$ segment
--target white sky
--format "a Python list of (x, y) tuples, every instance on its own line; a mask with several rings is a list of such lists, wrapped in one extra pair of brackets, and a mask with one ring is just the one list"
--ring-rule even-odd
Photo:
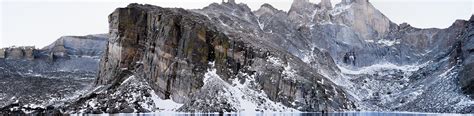
[[(82, 35), (104, 33), (108, 33), (108, 21), (107, 17), (116, 7), (124, 7), (130, 3), (136, 2), (152, 4), (164, 7), (179, 7), (187, 9), (195, 9), (204, 7), (213, 2), (221, 3), (221, 0), (127, 0), (129, 1), (121, 0), (50, 0), (0, 0), (0, 47), (32, 45), (41, 48), (53, 42), (61, 36), (68, 35)], [(473, 0), (369, 0), (373, 5), (393, 21), (398, 24), (407, 22), (413, 26), (423, 28), (445, 28), (451, 25), (457, 19), (469, 19), (474, 12), (474, 4)], [(264, 3), (269, 3), (278, 9), (288, 11), (293, 0), (236, 0), (237, 3), (246, 3), (252, 10), (256, 10)], [(340, 2), (340, 0), (332, 0), (333, 5)], [(309, 0), (318, 4), (320, 0)]]

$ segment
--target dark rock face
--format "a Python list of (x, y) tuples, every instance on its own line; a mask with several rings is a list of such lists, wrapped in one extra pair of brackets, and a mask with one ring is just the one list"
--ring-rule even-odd
[[(146, 88), (161, 99), (170, 100), (183, 105), (175, 110), (203, 112), (254, 110), (295, 111), (345, 111), (349, 110), (439, 112), (472, 112), (472, 99), (462, 93), (472, 94), (472, 82), (470, 53), (472, 21), (456, 21), (451, 27), (444, 29), (419, 29), (406, 24), (398, 25), (392, 22), (366, 0), (344, 0), (333, 8), (328, 0), (324, 0), (318, 4), (313, 4), (306, 0), (295, 0), (288, 13), (274, 8), (268, 4), (263, 4), (259, 10), (252, 11), (244, 4), (238, 4), (231, 2), (210, 5), (202, 9), (190, 10), (162, 8), (156, 6), (132, 4), (125, 8), (119, 8), (109, 16), (111, 37), (95, 84), (106, 87), (97, 93), (106, 96), (107, 91), (114, 91), (118, 87), (130, 85), (121, 83), (131, 77), (145, 80)], [(104, 101), (99, 109), (109, 108), (114, 105)], [(100, 99), (107, 101), (108, 97), (95, 97), (91, 99)], [(89, 104), (90, 100), (85, 103), (77, 102), (79, 104)], [(85, 107), (90, 110), (95, 107)], [(157, 109), (147, 109), (152, 112)], [(99, 112), (110, 112), (105, 110)]]
[(5, 49), (1, 48), (0, 51), (0, 58), (4, 59), (5, 57)]
[[(107, 39), (105, 35), (95, 35), (93, 36), (77, 36), (63, 37), (51, 45), (42, 49), (36, 49), (33, 47), (13, 47), (1, 49), (2, 53), (5, 58), (0, 58), (0, 115), (18, 115), (27, 113), (30, 115), (60, 115), (60, 106), (74, 98), (86, 93), (88, 89), (91, 89), (99, 66), (99, 58), (103, 52)], [(61, 52), (69, 58), (61, 58), (56, 55), (54, 61), (49, 55), (53, 54), (57, 55)], [(61, 45), (57, 44), (61, 41)], [(59, 48), (65, 51), (60, 51)]]
[(471, 98), (474, 98), (474, 61), (474, 15), (473, 15), (466, 25), (466, 29), (464, 33), (465, 34), (460, 37), (464, 39), (461, 41), (462, 49), (461, 47), (462, 52), (462, 58), (463, 64), (462, 62), (463, 69), (460, 74), (460, 83), (462, 88), (466, 94), (470, 95)]
[[(288, 13), (274, 8), (269, 4), (262, 5), (260, 9), (253, 11), (244, 4), (238, 4), (232, 0), (220, 4), (214, 3), (202, 9), (188, 10), (147, 5), (131, 4), (124, 8), (119, 8), (109, 15), (110, 35), (101, 59), (98, 75), (94, 82), (95, 87), (86, 93), (70, 102), (60, 105), (59, 109), (68, 113), (103, 113), (172, 111), (195, 112), (266, 111), (352, 111), (356, 110), (375, 111), (449, 112), (472, 113), (474, 106), (472, 97), (474, 80), (472, 72), (474, 67), (473, 58), (473, 17), (469, 21), (459, 20), (447, 29), (419, 29), (406, 24), (398, 25), (392, 22), (366, 0), (344, 0), (333, 8), (329, 0), (323, 0), (318, 4), (311, 3), (307, 0), (295, 0)], [(95, 55), (97, 49), (84, 49), (92, 47), (64, 38), (45, 48), (53, 57), (65, 57), (79, 55)]]
[[(312, 62), (306, 57), (315, 55), (304, 51), (313, 51), (312, 46), (328, 52), (341, 72), (336, 71), (336, 75), (327, 75), (333, 80), (359, 99), (356, 103), (359, 109), (376, 110), (391, 110), (441, 112), (467, 112), (462, 108), (471, 109), (473, 104), (466, 103), (473, 100), (462, 94), (459, 78), (466, 87), (469, 79), (460, 76), (463, 66), (461, 62), (471, 62), (460, 59), (461, 54), (466, 54), (461, 49), (461, 45), (469, 46), (473, 42), (466, 41), (467, 35), (472, 29), (466, 28), (472, 22), (459, 20), (450, 27), (445, 29), (419, 29), (405, 24), (397, 25), (392, 22), (365, 0), (354, 0), (344, 1), (331, 10), (326, 10), (315, 4), (307, 3), (303, 5), (295, 0), (288, 15), (261, 15), (258, 9), (256, 14), (260, 22), (264, 22), (263, 30), (272, 30), (274, 36), (270, 39), (275, 42), (288, 41), (304, 41), (310, 43), (309, 47), (301, 45), (288, 45), (287, 49), (295, 56), (299, 56), (303, 61)], [(291, 28), (274, 27), (278, 25), (291, 25), (294, 21), (297, 26), (282, 26)], [(303, 37), (294, 36), (284, 38), (290, 34), (302, 33)], [(297, 30), (300, 32), (282, 31), (280, 29)], [(425, 88), (427, 86), (438, 89), (434, 90)], [(300, 51), (290, 51), (296, 47)], [(435, 101), (445, 105), (433, 104)], [(463, 71), (468, 75), (473, 72)], [(325, 18), (327, 13), (331, 18)], [(287, 20), (292, 20), (289, 24)], [(418, 92), (422, 94), (413, 94)], [(262, 7), (260, 10), (266, 9)], [(279, 23), (271, 23), (277, 21)], [(437, 93), (444, 92), (444, 94)]]
[(2, 52), (0, 55), (3, 55), (0, 58), (11, 59), (17, 59), (15, 60), (22, 59), (33, 60), (35, 58), (34, 54), (37, 50), (33, 47), (35, 46), (25, 46), (21, 47), (14, 47), (4, 48), (1, 50)]
[[(215, 68), (221, 83), (229, 83), (233, 80), (250, 81), (250, 75), (256, 87), (248, 87), (249, 91), (257, 91), (266, 93), (270, 101), (264, 102), (280, 102), (289, 108), (293, 108), (304, 111), (319, 111), (323, 110), (338, 111), (351, 109), (354, 107), (343, 91), (330, 81), (314, 71), (303, 71), (304, 69), (313, 70), (307, 65), (297, 65), (305, 63), (283, 50), (269, 48), (271, 43), (256, 43), (253, 36), (231, 32), (222, 32), (204, 15), (180, 9), (166, 9), (154, 6), (132, 4), (125, 8), (120, 8), (110, 15), (111, 35), (106, 54), (102, 60), (99, 76), (96, 82), (99, 85), (106, 85), (115, 83), (122, 80), (118, 76), (126, 70), (130, 70), (138, 76), (145, 78), (156, 93), (162, 99), (171, 99), (176, 102), (186, 104), (179, 110), (184, 111), (223, 111), (232, 111), (241, 110), (243, 103), (228, 101), (221, 101), (217, 99), (212, 103), (223, 102), (230, 105), (223, 107), (203, 107), (211, 105), (204, 100), (212, 100), (205, 96), (215, 95), (214, 91), (222, 91), (226, 89), (217, 87), (205, 89), (204, 78), (211, 68)], [(261, 108), (267, 107), (252, 100), (265, 99), (256, 95), (255, 99), (249, 100)], [(224, 3), (233, 6), (239, 6), (234, 3)], [(250, 12), (249, 7), (241, 9)], [(211, 62), (216, 63), (212, 66), (207, 65)]]

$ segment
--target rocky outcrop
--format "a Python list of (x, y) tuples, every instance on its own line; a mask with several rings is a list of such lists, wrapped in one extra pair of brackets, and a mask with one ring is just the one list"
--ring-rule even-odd
[(333, 16), (334, 22), (337, 22), (348, 25), (348, 26), (353, 28), (353, 30), (357, 31), (365, 40), (378, 39), (389, 32), (390, 27), (393, 23), (370, 3), (366, 0), (343, 0), (342, 3), (336, 5), (337, 9), (333, 10)]
[(321, 2), (319, 4), (322, 8), (327, 9), (332, 9), (332, 7), (331, 0), (321, 0)]
[[(373, 111), (450, 112), (472, 113), (474, 107), (473, 100), (467, 96), (472, 94), (472, 26), (473, 17), (469, 21), (459, 20), (447, 29), (421, 29), (405, 24), (398, 25), (393, 23), (366, 0), (344, 0), (333, 8), (329, 0), (323, 0), (318, 5), (305, 0), (295, 0), (288, 13), (274, 8), (269, 4), (262, 5), (260, 9), (253, 11), (244, 4), (238, 4), (232, 0), (220, 4), (214, 3), (202, 9), (187, 10), (175, 8), (165, 8), (149, 5), (131, 4), (124, 8), (119, 8), (109, 15), (110, 35), (100, 62), (100, 69), (94, 82), (95, 88), (71, 102), (64, 104), (59, 108), (69, 113), (103, 113), (171, 111), (196, 112), (263, 111), (350, 111), (358, 110)], [(93, 44), (74, 41), (89, 37), (65, 37), (44, 49), (54, 56), (58, 57), (96, 54)]]
[[(106, 38), (97, 40), (88, 40), (96, 37), (79, 36), (75, 36), (76, 40), (67, 39), (64, 37), (53, 43), (54, 47), (46, 47), (43, 49), (37, 49), (33, 47), (12, 47), (0, 49), (0, 55), (6, 59), (0, 57), (0, 115), (58, 115), (61, 113), (60, 108), (64, 103), (68, 102), (73, 98), (85, 93), (92, 87), (99, 65), (99, 58), (104, 48), (93, 48), (96, 47), (105, 46)], [(66, 59), (57, 60), (51, 60), (48, 55), (53, 54), (57, 55), (62, 52), (70, 57)], [(93, 52), (84, 52), (88, 54), (68, 51), (95, 51)], [(59, 40), (62, 43), (59, 45)], [(103, 35), (102, 38), (107, 36)], [(76, 43), (73, 45), (70, 43)]]
[(5, 49), (4, 48), (0, 48), (0, 58), (4, 59), (5, 57)]
[(98, 35), (76, 36), (65, 36), (61, 37), (53, 43), (41, 49), (42, 51), (46, 51), (51, 59), (62, 58), (68, 58), (72, 56), (78, 57), (87, 56), (99, 56), (103, 54), (103, 51), (108, 38), (108, 34), (96, 34)]
[[(311, 22), (315, 19), (314, 12), (316, 12), (319, 7), (318, 5), (310, 3), (309, 0), (294, 0), (288, 12), (288, 14), (289, 18), (296, 22), (300, 24), (305, 24)], [(316, 19), (318, 19), (317, 17)]]
[(9, 59), (22, 59), (33, 60), (35, 58), (35, 54), (36, 50), (34, 47), (35, 46), (23, 46), (21, 47), (14, 47), (4, 48), (2, 49), (4, 58)]
[[(224, 88), (203, 89), (209, 84), (222, 83), (229, 83), (222, 85), (232, 88), (236, 85), (227, 86), (234, 80), (238, 80), (242, 83), (248, 81), (256, 85), (247, 87), (249, 91), (265, 94), (262, 96), (256, 96), (245, 99), (256, 105), (253, 110), (276, 107), (263, 105), (262, 103), (278, 102), (288, 107), (303, 111), (319, 111), (323, 110), (338, 111), (354, 108), (346, 93), (329, 80), (317, 73), (307, 66), (298, 58), (278, 48), (272, 48), (270, 43), (256, 43), (257, 38), (246, 34), (242, 34), (237, 31), (226, 31), (220, 30), (220, 25), (215, 25), (214, 21), (201, 14), (180, 9), (170, 9), (147, 5), (132, 4), (125, 8), (119, 8), (109, 16), (111, 37), (105, 55), (101, 61), (101, 66), (98, 79), (96, 81), (96, 85), (109, 85), (123, 81), (127, 77), (119, 76), (125, 71), (132, 71), (135, 75), (145, 78), (156, 93), (162, 99), (171, 99), (176, 102), (186, 104), (179, 110), (184, 111), (203, 111), (208, 112), (223, 111), (233, 111), (242, 110), (240, 106), (244, 105), (243, 101), (238, 101), (243, 96), (230, 97), (238, 100), (222, 100), (223, 97), (216, 97), (220, 99), (210, 99), (204, 96), (216, 95), (218, 91), (227, 92)], [(223, 81), (206, 84), (205, 77), (213, 67), (216, 71), (217, 79)], [(207, 100), (216, 101), (211, 103), (231, 104), (222, 109), (207, 108), (201, 109), (200, 107), (212, 105)], [(232, 7), (241, 9), (246, 12), (250, 12), (247, 7), (230, 3), (224, 3)], [(215, 65), (208, 65), (211, 61)], [(231, 94), (236, 91), (227, 91)], [(260, 101), (265, 98), (269, 101)], [(212, 5), (208, 10), (213, 10)]]
[(463, 39), (461, 43), (462, 45), (461, 51), (462, 49), (462, 58), (463, 64), (462, 62), (463, 69), (460, 74), (460, 78), (459, 82), (460, 82), (462, 88), (466, 94), (470, 95), (471, 98), (474, 98), (474, 61), (474, 14), (467, 23), (466, 25), (466, 29), (464, 33), (461, 37)]
[(60, 38), (53, 43), (41, 49), (38, 49), (33, 46), (26, 46), (2, 48), (0, 51), (0, 58), (18, 60), (20, 59), (33, 60), (36, 58), (41, 59), (45, 59), (54, 60), (59, 58), (82, 57), (100, 57), (103, 53), (108, 37), (108, 34), (96, 34), (98, 35), (76, 36), (65, 36)]
[[(202, 9), (188, 10), (164, 8), (148, 5), (132, 4), (125, 8), (119, 8), (109, 16), (110, 30), (111, 37), (104, 56), (101, 61), (101, 67), (95, 85), (104, 89), (95, 92), (99, 97), (86, 98), (71, 107), (83, 105), (97, 100), (102, 101), (99, 107), (71, 108), (76, 110), (85, 109), (98, 109), (97, 112), (111, 112), (103, 110), (115, 105), (107, 100), (117, 97), (124, 87), (130, 86), (128, 81), (131, 77), (145, 80), (144, 87), (151, 90), (136, 90), (141, 94), (155, 95), (164, 100), (169, 100), (183, 105), (175, 110), (182, 111), (205, 112), (253, 110), (298, 111), (342, 111), (358, 109), (362, 110), (391, 111), (466, 112), (472, 108), (471, 99), (465, 96), (460, 88), (470, 95), (469, 60), (470, 39), (464, 39), (468, 37), (470, 21), (457, 21), (448, 29), (419, 29), (406, 24), (398, 25), (392, 22), (366, 0), (344, 0), (333, 8), (328, 0), (324, 0), (317, 5), (305, 0), (295, 0), (288, 13), (274, 8), (268, 4), (262, 5), (260, 9), (252, 12), (245, 4), (237, 4), (232, 1), (220, 4), (214, 3)], [(140, 102), (148, 102), (140, 99), (134, 106), (139, 109), (147, 109)], [(462, 80), (461, 85), (456, 84), (458, 80)], [(143, 111), (153, 111), (157, 109), (148, 109)], [(433, 102), (445, 104), (433, 104)], [(112, 96), (107, 95), (114, 92)]]

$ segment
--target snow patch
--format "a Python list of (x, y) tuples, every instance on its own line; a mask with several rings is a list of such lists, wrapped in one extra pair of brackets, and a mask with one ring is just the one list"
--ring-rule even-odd
[(46, 108), (42, 105), (34, 104), (26, 104), (28, 105), (24, 105), (23, 107), (34, 108), (44, 108), (42, 109)]
[(353, 75), (360, 74), (374, 74), (378, 72), (378, 71), (387, 70), (400, 70), (406, 72), (411, 72), (416, 71), (423, 67), (427, 66), (431, 61), (426, 63), (418, 65), (398, 65), (388, 62), (376, 64), (370, 66), (364, 67), (359, 68), (355, 70), (353, 70), (346, 68), (343, 66), (338, 66), (340, 69), (342, 73), (347, 74), (355, 74)]
[(444, 72), (437, 77), (446, 78), (448, 74), (450, 74), (455, 67), (454, 66)]
[(84, 55), (79, 56), (77, 55), (72, 56), (78, 58), (79, 57), (93, 59), (100, 59), (100, 56), (96, 56)]
[(257, 19), (258, 24), (261, 30), (263, 31), (264, 29), (264, 24), (262, 23)]
[[(204, 86), (211, 86), (222, 85), (223, 87), (224, 94), (221, 94), (222, 98), (227, 99), (235, 108), (241, 112), (254, 112), (257, 110), (263, 111), (267, 110), (271, 111), (298, 111), (294, 109), (287, 107), (280, 103), (275, 102), (269, 99), (267, 95), (263, 91), (259, 91), (251, 89), (254, 86), (258, 86), (255, 83), (255, 76), (240, 72), (239, 71), (239, 75), (246, 78), (244, 83), (240, 83), (241, 81), (237, 78), (233, 79), (231, 84), (230, 84), (223, 80), (221, 78), (216, 72), (215, 68), (211, 68), (205, 73), (204, 82)], [(281, 62), (275, 58), (271, 58), (271, 61), (277, 63)], [(214, 62), (211, 62), (210, 65), (214, 67)]]
[(455, 105), (458, 106), (469, 106), (474, 105), (474, 100), (464, 100), (459, 102)]
[[(206, 85), (212, 81), (211, 79), (215, 77), (219, 77), (219, 74), (218, 76), (215, 68), (213, 68), (209, 70), (208, 68), (208, 72), (206, 72), (204, 76), (205, 76), (203, 80), (204, 85)], [(212, 66), (210, 67), (214, 67), (215, 62), (211, 62), (208, 64)]]
[(373, 40), (365, 40), (365, 42), (372, 43), (376, 42)]
[(352, 5), (350, 3), (349, 5), (345, 5), (337, 6), (331, 11), (331, 15), (336, 16), (334, 15), (338, 15), (346, 11), (350, 8), (351, 8)]
[[(224, 86), (223, 90), (227, 92), (223, 94), (225, 96), (223, 97), (230, 100), (227, 101), (235, 102), (230, 104), (232, 104), (240, 110), (243, 111), (254, 111), (257, 107), (258, 106), (254, 103), (246, 99), (244, 99), (245, 95), (241, 90), (236, 87), (234, 87), (229, 84), (220, 78), (220, 76), (216, 73), (216, 69), (214, 68), (210, 68), (212, 69), (208, 69), (208, 70), (205, 74), (204, 82), (204, 86), (207, 86), (211, 84), (218, 83), (222, 83)], [(211, 66), (214, 67), (214, 62), (210, 62)], [(231, 100), (234, 99), (236, 100)]]
[(184, 104), (177, 103), (175, 102), (171, 99), (164, 100), (160, 98), (160, 97), (156, 95), (154, 90), (152, 90), (151, 93), (151, 98), (153, 101), (155, 105), (159, 110), (164, 111), (175, 111), (180, 108), (180, 107), (184, 105)]
[(320, 24), (318, 25), (334, 25), (333, 22), (329, 21), (323, 21), (318, 23)]
[(279, 66), (283, 66), (282, 60), (278, 58), (272, 56), (268, 56), (270, 57), (267, 57), (267, 61), (275, 65)]
[[(277, 66), (281, 66), (285, 69), (282, 72), (283, 75), (285, 79), (290, 79), (294, 81), (296, 81), (296, 77), (298, 77), (297, 72), (295, 69), (293, 69), (291, 65), (287, 63), (285, 65), (281, 59), (271, 56), (269, 56), (267, 60), (267, 61), (272, 63), (273, 64)], [(309, 59), (305, 59), (303, 60), (307, 60)]]
[(381, 44), (387, 46), (392, 46), (398, 44), (400, 44), (400, 42), (395, 40), (390, 40), (382, 39), (376, 42), (379, 44)]
[(136, 77), (134, 76), (136, 75), (133, 75), (129, 77), (122, 82), (123, 83), (127, 83)]
[(282, 72), (285, 77), (283, 78), (289, 79), (293, 79), (291, 80), (296, 81), (295, 77), (297, 77), (296, 70), (293, 69), (289, 63), (286, 67), (285, 65), (283, 72)]

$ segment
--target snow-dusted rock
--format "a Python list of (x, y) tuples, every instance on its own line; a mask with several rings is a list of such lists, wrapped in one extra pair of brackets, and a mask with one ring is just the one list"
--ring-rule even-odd
[(99, 73), (95, 83), (96, 89), (72, 102), (65, 105), (64, 110), (70, 112), (100, 113), (174, 111), (207, 112), (256, 111), (349, 111), (357, 110), (374, 111), (454, 112), (471, 113), (474, 107), (473, 99), (467, 95), (473, 95), (472, 82), (472, 21), (459, 20), (447, 29), (421, 29), (405, 24), (398, 25), (392, 22), (366, 0), (344, 0), (332, 7), (329, 0), (323, 0), (318, 5), (305, 0), (295, 0), (288, 13), (274, 8), (269, 4), (262, 5), (260, 9), (253, 11), (244, 4), (230, 0), (220, 4), (214, 3), (202, 9), (187, 10), (176, 8), (165, 8), (149, 5), (131, 4), (124, 8), (118, 8), (109, 17), (111, 34), (105, 51), (100, 63)]
[[(366, 0), (346, 0), (329, 9), (329, 1), (323, 1), (319, 4), (313, 4), (306, 0), (295, 0), (288, 13), (274, 8), (268, 4), (262, 5), (260, 9), (252, 12), (245, 4), (228, 3), (212, 4), (202, 9), (189, 10), (160, 8), (155, 6), (132, 4), (125, 8), (120, 8), (111, 15), (112, 38), (105, 56), (97, 84), (104, 85), (120, 82), (116, 77), (121, 73), (120, 69), (132, 70), (143, 76), (162, 99), (171, 99), (176, 102), (184, 104), (179, 111), (216, 112), (251, 110), (269, 110), (284, 111), (288, 110), (311, 111), (344, 111), (357, 109), (364, 110), (389, 111), (400, 110), (438, 112), (465, 112), (472, 108), (472, 100), (463, 93), (459, 85), (455, 84), (463, 67), (461, 57), (461, 45), (471, 45), (469, 41), (463, 42), (459, 35), (466, 33), (468, 21), (458, 21), (447, 29), (420, 29), (404, 24), (400, 26), (392, 22)], [(428, 87), (437, 88), (445, 94), (429, 89)], [(141, 20), (146, 16), (150, 20)], [(120, 41), (128, 41), (132, 43), (124, 43)], [(426, 99), (432, 99), (431, 103)]]
[[(186, 104), (179, 110), (184, 111), (204, 111), (208, 112), (227, 111), (240, 111), (246, 103), (254, 104), (251, 110), (285, 110), (294, 109), (304, 111), (340, 111), (354, 108), (352, 104), (343, 91), (330, 81), (314, 71), (306, 72), (313, 69), (296, 57), (290, 54), (283, 49), (270, 42), (257, 42), (262, 40), (252, 33), (241, 33), (245, 27), (253, 26), (250, 31), (246, 27), (246, 31), (259, 33), (263, 31), (254, 25), (258, 24), (257, 19), (252, 13), (247, 6), (225, 3), (221, 5), (214, 4), (201, 10), (189, 11), (178, 9), (167, 9), (149, 5), (132, 4), (125, 8), (119, 8), (111, 16), (112, 23), (111, 38), (108, 44), (108, 49), (101, 63), (101, 70), (96, 85), (107, 85), (115, 83), (122, 83), (121, 72), (129, 70), (136, 73), (133, 75), (143, 76), (161, 99), (171, 99), (176, 102)], [(237, 79), (243, 82), (252, 80), (243, 75), (253, 76), (252, 86), (241, 88), (231, 86), (230, 82)], [(214, 62), (214, 66), (217, 76), (212, 76), (214, 81), (206, 84), (206, 73), (211, 67), (208, 62)], [(221, 91), (232, 96), (215, 96), (215, 91)], [(239, 18), (243, 18), (242, 22), (225, 22), (235, 20)], [(151, 20), (143, 20), (138, 17), (148, 16)], [(242, 28), (232, 28), (227, 25), (242, 26)], [(276, 58), (278, 62), (273, 62), (268, 58)], [(260, 94), (252, 97), (248, 92)], [(220, 83), (215, 86), (207, 87), (212, 83)], [(225, 10), (237, 9), (230, 13)], [(208, 107), (214, 105), (223, 105), (218, 107)], [(119, 27), (131, 26), (127, 28), (119, 28)], [(111, 49), (116, 47), (121, 49)], [(219, 99), (228, 99), (223, 101)]]

